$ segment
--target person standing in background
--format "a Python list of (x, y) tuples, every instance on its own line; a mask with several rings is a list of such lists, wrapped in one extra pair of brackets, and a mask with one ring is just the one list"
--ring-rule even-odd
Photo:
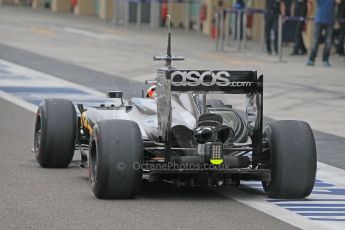
[(343, 20), (344, 21), (339, 21), (340, 29), (339, 44), (338, 42), (336, 53), (340, 55), (340, 56), (344, 56), (345, 54), (344, 49), (345, 31), (345, 0), (341, 0), (340, 4), (338, 6), (338, 12), (337, 17), (339, 20)]
[(199, 28), (201, 32), (203, 29), (203, 25), (207, 17), (207, 8), (206, 4), (204, 4), (200, 7), (199, 16), (200, 24), (200, 28)]
[(164, 0), (161, 5), (161, 27), (165, 27), (166, 25), (166, 20), (168, 13), (168, 4), (166, 0)]
[[(243, 20), (244, 14), (243, 12), (239, 12), (241, 13), (237, 14), (235, 21), (235, 37), (236, 41), (238, 39), (237, 36), (238, 36), (237, 34), (238, 30), (237, 25), (238, 27), (238, 21), (237, 23), (238, 17), (240, 20), (240, 26), (241, 24), (240, 33), (240, 40), (242, 40), (244, 34), (246, 37), (245, 31), (243, 31)], [(235, 9), (240, 11), (245, 9), (246, 8), (246, 4), (245, 4), (244, 0), (236, 0), (236, 2), (234, 6)]]
[(324, 30), (326, 31), (326, 36), (324, 49), (323, 54), (323, 65), (327, 67), (331, 67), (329, 60), (331, 50), (332, 42), (332, 37), (333, 29), (335, 21), (335, 9), (336, 3), (339, 4), (341, 0), (317, 0), (317, 11), (315, 19), (315, 25), (313, 39), (312, 44), (312, 48), (310, 56), (306, 64), (309, 66), (315, 66), (315, 59), (317, 55), (319, 44), (319, 40), (321, 35)]
[(285, 16), (286, 9), (285, 8), (285, 4), (283, 0), (266, 0), (266, 4), (265, 25), (265, 36), (267, 53), (270, 54), (272, 53), (271, 44), (271, 32), (273, 29), (274, 33), (274, 50), (277, 55), (278, 51), (278, 23), (279, 15)]
[[(219, 0), (218, 3), (218, 5), (216, 9), (216, 15), (214, 15), (218, 18), (214, 18), (212, 22), (213, 26), (212, 32), (211, 33), (213, 38), (218, 38), (221, 34), (221, 29), (224, 31), (225, 27), (226, 10), (224, 5), (224, 1), (223, 0)], [(225, 34), (226, 33), (223, 33), (223, 37), (224, 39)], [(218, 26), (217, 24), (216, 22), (218, 22)], [(222, 28), (220, 27), (221, 25), (222, 27)], [(221, 22), (222, 20), (222, 24)]]
[[(304, 43), (302, 33), (303, 35), (303, 30), (305, 25), (305, 21), (299, 20), (298, 20), (296, 24), (295, 32), (294, 37), (294, 47), (293, 51), (290, 55), (305, 55), (307, 52), (307, 50)], [(291, 17), (301, 17), (306, 18), (310, 15), (311, 11), (311, 0), (295, 0), (292, 2), (291, 9)]]

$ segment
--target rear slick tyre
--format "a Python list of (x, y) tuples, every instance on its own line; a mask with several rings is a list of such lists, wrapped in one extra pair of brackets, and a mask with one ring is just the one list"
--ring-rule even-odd
[(267, 125), (264, 130), (263, 140), (266, 140), (269, 148), (269, 156), (266, 157), (270, 160), (271, 178), (271, 182), (263, 182), (263, 186), (269, 197), (276, 198), (287, 198), (291, 199), (298, 198), (303, 198), (309, 196), (313, 189), (315, 181), (317, 165), (317, 158), (315, 141), (313, 133), (308, 123), (301, 121), (285, 120), (287, 121), (278, 121)]
[(142, 137), (139, 127), (136, 122), (125, 120), (106, 120), (96, 123), (93, 129), (90, 142), (89, 163), (90, 161), (90, 179), (93, 193), (97, 198), (104, 199), (126, 199), (133, 198), (140, 188), (142, 180), (142, 174), (141, 165), (143, 161), (143, 153), (144, 153)]
[(34, 150), (37, 162), (43, 167), (50, 168), (64, 168), (69, 165), (73, 158), (75, 148), (77, 127), (77, 120), (75, 107), (71, 101), (60, 99), (45, 99), (40, 105), (37, 112), (34, 135)]

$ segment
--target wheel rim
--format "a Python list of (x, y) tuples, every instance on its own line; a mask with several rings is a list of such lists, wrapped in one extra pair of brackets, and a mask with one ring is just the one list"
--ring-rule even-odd
[[(259, 168), (270, 169), (272, 170), (272, 163), (271, 150), (270, 142), (268, 138), (264, 136), (263, 141), (263, 145), (262, 143), (263, 148), (262, 153), (263, 151), (263, 156), (262, 161), (259, 166)], [(262, 181), (263, 188), (265, 192), (269, 194), (271, 189), (271, 182), (273, 181), (268, 182)], [(272, 178), (271, 179), (272, 181)]]
[(97, 152), (96, 148), (96, 144), (94, 142), (91, 148), (90, 155), (90, 163), (89, 167), (90, 171), (90, 178), (92, 183), (92, 187), (96, 182), (97, 174), (97, 156), (96, 152)]
[(37, 118), (35, 130), (34, 139), (34, 151), (36, 155), (39, 153), (41, 143), (42, 131), (41, 124), (41, 120), (39, 116)]

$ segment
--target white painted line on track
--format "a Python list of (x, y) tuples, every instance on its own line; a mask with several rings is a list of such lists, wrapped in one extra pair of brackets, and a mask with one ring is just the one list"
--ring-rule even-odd
[(1, 90), (0, 91), (0, 98), (1, 98), (7, 101), (17, 105), (31, 112), (36, 113), (37, 109), (37, 106), (33, 105), (32, 103), (26, 102), (26, 101), (12, 95)]
[(115, 35), (98, 32), (93, 32), (86, 30), (75, 28), (69, 27), (65, 27), (62, 29), (66, 32), (67, 32), (71, 33), (88, 37), (101, 40), (118, 40), (122, 39), (118, 36), (115, 36)]
[(318, 223), (313, 223), (313, 221), (306, 218), (288, 210), (267, 202), (267, 197), (264, 195), (258, 195), (248, 194), (235, 188), (226, 188), (226, 190), (217, 192), (221, 194), (235, 200), (239, 202), (255, 209), (259, 211), (267, 214), (301, 229), (326, 229), (318, 225)]
[(20, 86), (48, 86), (52, 85), (56, 86), (60, 86), (64, 87), (69, 86), (85, 91), (97, 96), (105, 97), (105, 94), (96, 90), (92, 88), (81, 85), (52, 76), (23, 66), (18, 65), (14, 63), (0, 59), (0, 67), (5, 66), (10, 72), (9, 74), (15, 75), (17, 77), (22, 77), (29, 78), (28, 81), (22, 80), (14, 80), (9, 78), (5, 79), (0, 79), (1, 81), (0, 86), (11, 86), (15, 85)]
[(91, 88), (74, 83), (28, 68), (3, 60), (0, 60), (0, 87), (1, 93), (5, 99), (11, 99), (14, 103), (22, 105), (24, 108), (28, 108), (32, 112), (32, 107), (28, 105), (28, 103), (37, 105), (45, 98), (63, 98), (71, 100), (76, 104), (78, 103), (94, 105), (95, 104), (120, 104), (120, 99), (110, 99), (105, 97), (105, 94)]
[[(323, 163), (318, 162), (317, 180), (313, 192), (307, 199), (297, 200), (285, 200), (269, 199), (262, 191), (261, 183), (253, 181), (243, 182), (239, 189), (229, 187), (220, 191), (218, 189), (214, 190), (221, 194), (290, 224), (302, 229), (345, 229), (345, 171)], [(105, 94), (88, 87), (77, 84), (34, 70), (6, 61), (0, 59), (0, 97), (32, 112), (36, 112), (37, 106), (43, 98), (52, 97), (66, 98), (76, 102), (82, 102), (95, 101), (106, 101)], [(141, 79), (149, 77), (149, 75), (144, 75)]]
[(248, 188), (257, 191), (258, 195), (246, 193), (244, 189), (228, 188), (217, 192), (221, 194), (276, 218), (302, 229), (345, 229), (345, 170), (334, 167), (318, 161), (317, 180), (313, 191), (311, 195), (305, 199), (296, 200), (278, 199), (271, 199), (264, 195), (259, 195), (263, 191), (260, 182), (243, 182), (244, 186), (248, 186)]

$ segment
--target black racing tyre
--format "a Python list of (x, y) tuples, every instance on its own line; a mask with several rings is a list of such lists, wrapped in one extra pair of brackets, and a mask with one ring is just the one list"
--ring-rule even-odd
[(141, 165), (143, 161), (143, 156), (144, 152), (141, 132), (136, 122), (125, 120), (104, 120), (95, 124), (91, 135), (90, 144), (89, 160), (90, 168), (90, 179), (93, 193), (97, 198), (104, 199), (124, 199), (133, 198), (140, 188), (142, 180), (142, 174)]
[(76, 139), (77, 121), (76, 111), (72, 102), (64, 99), (45, 99), (40, 105), (37, 112), (36, 119), (34, 137), (34, 149), (38, 163), (43, 167), (50, 168), (64, 168), (68, 166), (72, 160), (74, 153)]
[(317, 158), (315, 141), (313, 133), (308, 123), (302, 121), (287, 120), (279, 121), (267, 125), (264, 130), (263, 139), (267, 141), (269, 151), (266, 152), (269, 161), (268, 165), (271, 170), (271, 182), (263, 182), (263, 186), (269, 197), (276, 198), (303, 198), (308, 196), (312, 191), (314, 186), (317, 166)]

